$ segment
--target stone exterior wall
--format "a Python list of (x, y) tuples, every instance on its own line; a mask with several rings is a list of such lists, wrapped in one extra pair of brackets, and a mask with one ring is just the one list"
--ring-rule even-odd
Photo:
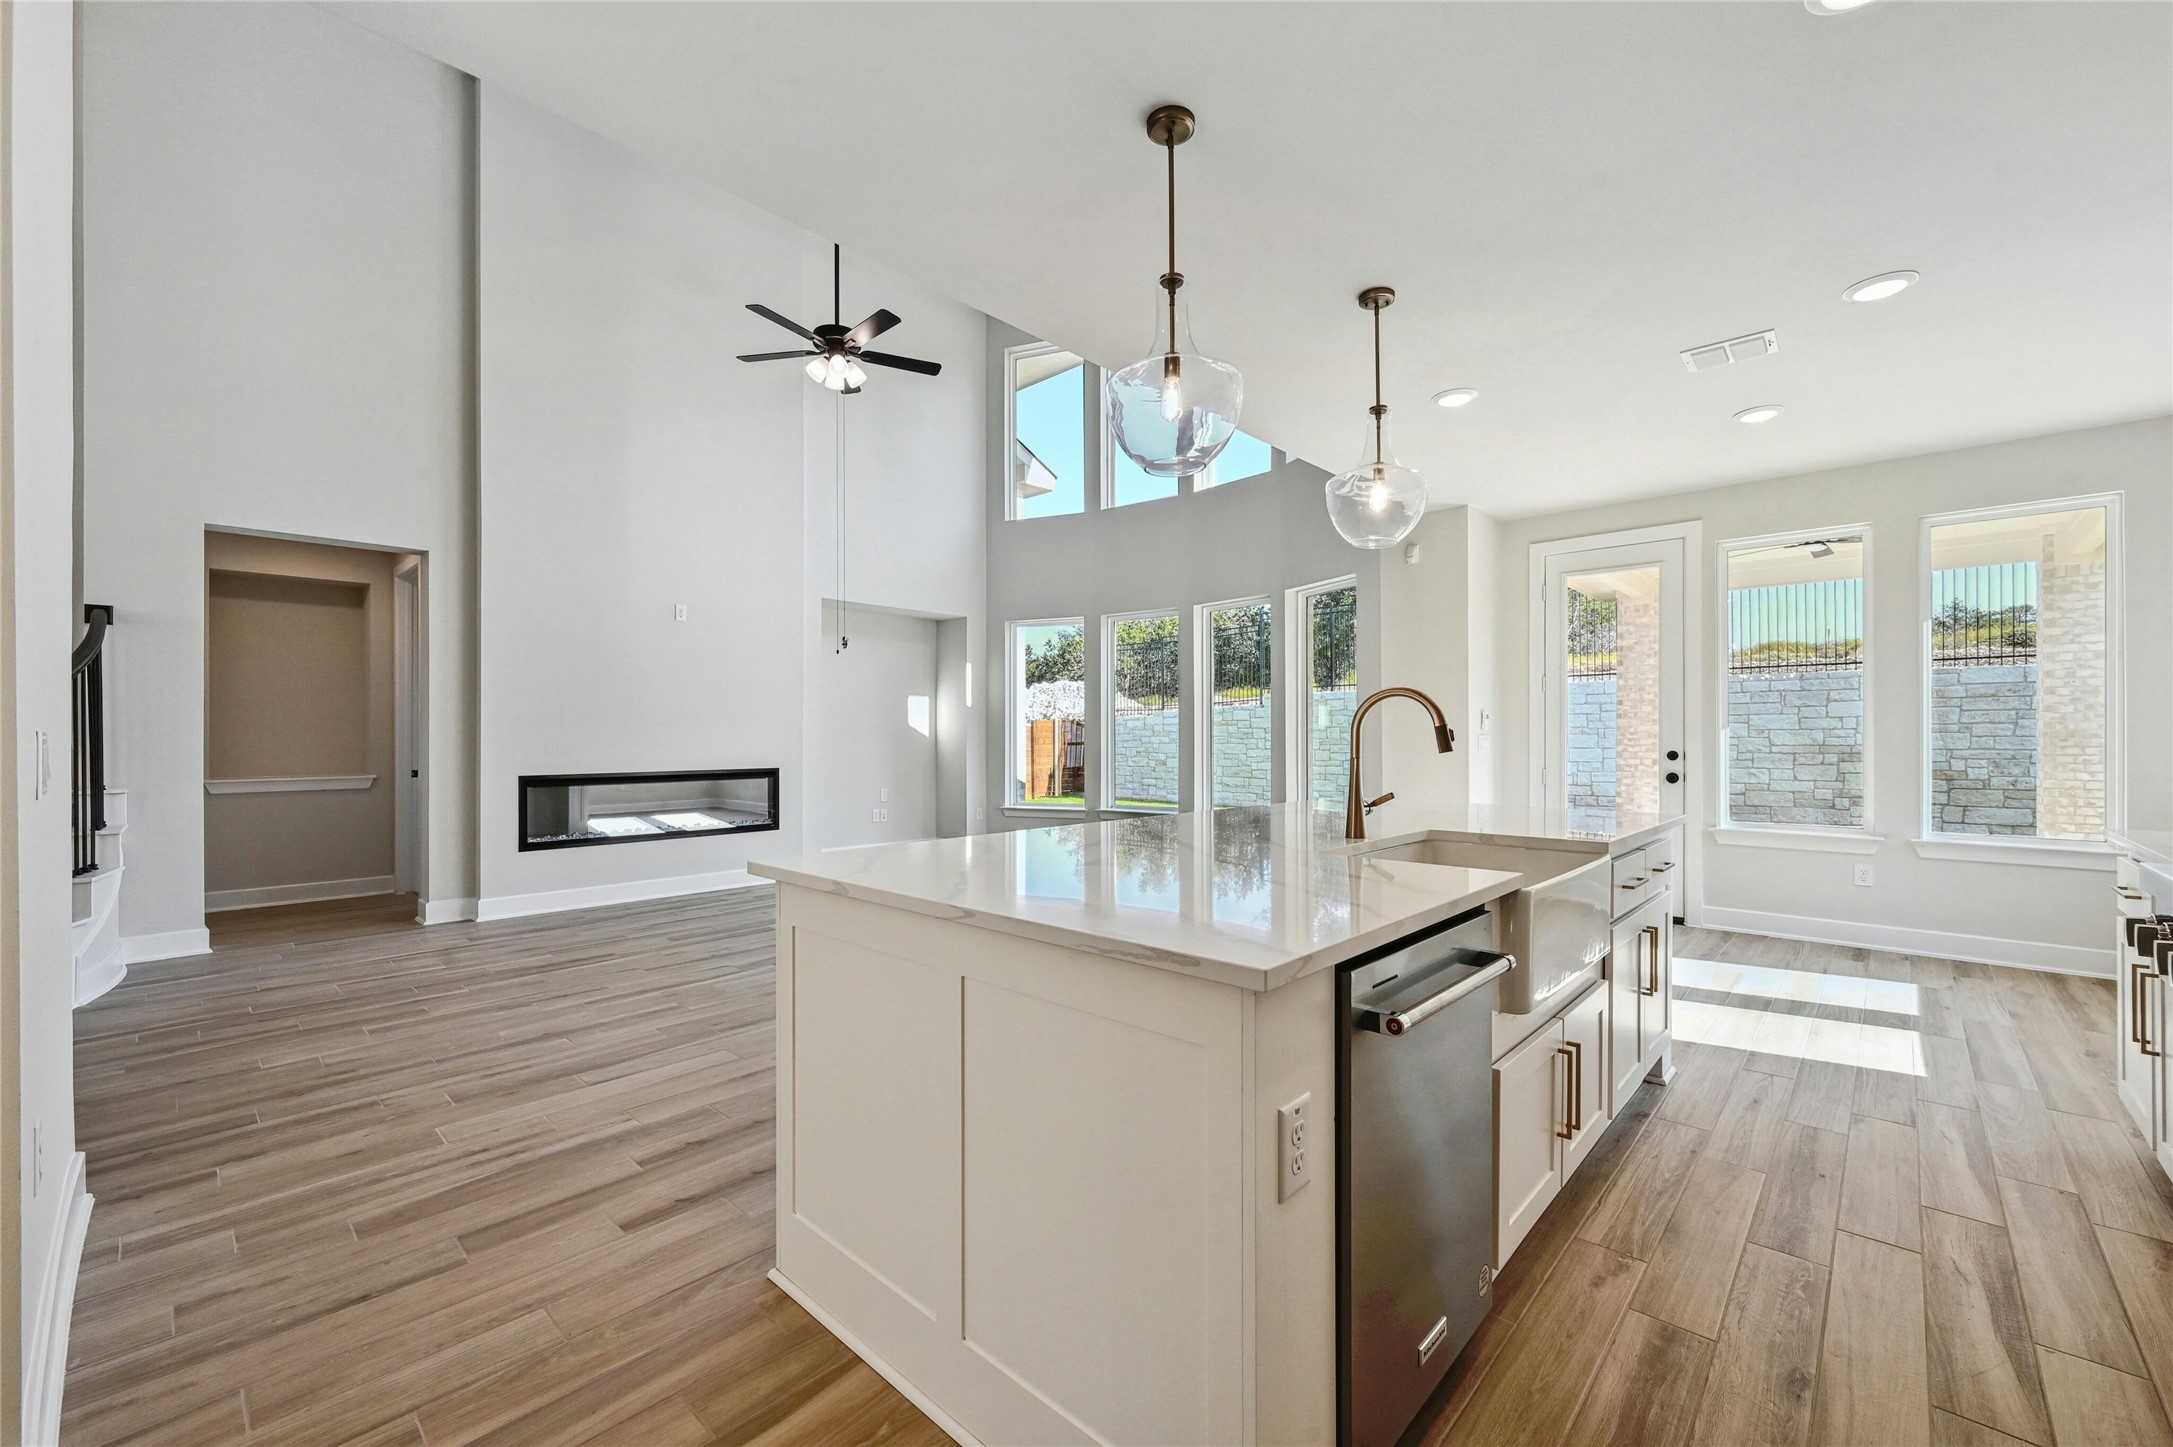
[(1569, 677), (1567, 752), (1568, 806), (1572, 809), (1610, 807), (1616, 802), (1617, 677), (1611, 674)]
[(1115, 799), (1174, 803), (1178, 798), (1179, 710), (1174, 709), (1123, 711), (1115, 716), (1112, 744), (1113, 779), (1111, 793)]
[(1618, 665), (1616, 711), (1616, 799), (1622, 807), (1643, 812), (1658, 812), (1660, 806), (1659, 641), (1660, 616), (1658, 598), (1622, 595), (1618, 599)]
[(1728, 817), (1732, 822), (1857, 827), (1864, 823), (1863, 673), (1860, 667), (1845, 668), (1731, 671), (1728, 681)]
[(1317, 690), (1311, 694), (1311, 751), (1309, 756), (1310, 796), (1315, 805), (1343, 806), (1348, 788), (1350, 722), (1358, 701), (1355, 689)]
[(1213, 787), (1208, 799), (1211, 807), (1245, 804), (1267, 804), (1273, 801), (1274, 783), (1272, 736), (1274, 713), (1272, 704), (1216, 703), (1211, 710)]
[(2034, 664), (1935, 667), (1932, 678), (1931, 819), (1935, 832), (2027, 835), (2037, 832), (2040, 809), (2038, 734), (2039, 708), (2038, 667)]
[(2046, 537), (2039, 569), (2038, 659), (2041, 670), (2038, 709), (2037, 829), (2045, 837), (2086, 839), (2102, 837), (2105, 824), (2106, 750), (2105, 565), (2101, 558), (2078, 562), (2056, 560), (2054, 538)]

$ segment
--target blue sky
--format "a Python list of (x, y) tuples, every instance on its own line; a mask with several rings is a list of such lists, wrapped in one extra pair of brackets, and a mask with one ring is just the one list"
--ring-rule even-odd
[[(1020, 500), (1018, 515), (1029, 519), (1082, 511), (1085, 476), (1081, 366), (1075, 366), (1020, 390), (1014, 405), (1017, 436), (1057, 478), (1052, 492)], [(1267, 472), (1273, 463), (1270, 445), (1239, 430), (1216, 460), (1217, 481), (1229, 482)], [(1114, 454), (1114, 493), (1118, 505), (1176, 496), (1176, 480), (1151, 476), (1121, 453)]]

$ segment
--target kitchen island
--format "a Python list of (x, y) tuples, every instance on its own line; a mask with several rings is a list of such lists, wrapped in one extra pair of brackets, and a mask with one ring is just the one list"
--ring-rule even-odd
[[(1344, 841), (1341, 815), (1276, 805), (851, 849), (751, 866), (778, 883), (778, 1177), (776, 1281), (962, 1442), (1330, 1442), (1337, 1436), (1335, 967), (1511, 894), (1519, 872), (1370, 856), (1433, 839), (1498, 845), (1511, 865), (1534, 846), (1622, 858), (1667, 835), (1675, 820), (1481, 809), (1381, 810), (1369, 841)], [(1301, 1164), (1311, 1183), (1284, 1191), (1282, 1106), (1312, 1101)]]

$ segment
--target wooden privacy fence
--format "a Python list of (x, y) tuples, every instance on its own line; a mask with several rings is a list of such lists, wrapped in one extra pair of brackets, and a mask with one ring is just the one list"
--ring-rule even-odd
[(1084, 720), (1072, 719), (1036, 719), (1029, 721), (1029, 738), (1026, 798), (1030, 800), (1084, 795)]

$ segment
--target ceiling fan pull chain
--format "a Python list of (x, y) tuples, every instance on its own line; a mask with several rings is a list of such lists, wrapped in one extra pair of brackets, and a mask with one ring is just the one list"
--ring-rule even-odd
[(844, 393), (840, 392), (835, 395), (835, 444), (836, 466), (835, 502), (836, 524), (836, 574), (838, 637), (836, 652), (842, 653), (850, 646), (846, 630), (846, 477)]

